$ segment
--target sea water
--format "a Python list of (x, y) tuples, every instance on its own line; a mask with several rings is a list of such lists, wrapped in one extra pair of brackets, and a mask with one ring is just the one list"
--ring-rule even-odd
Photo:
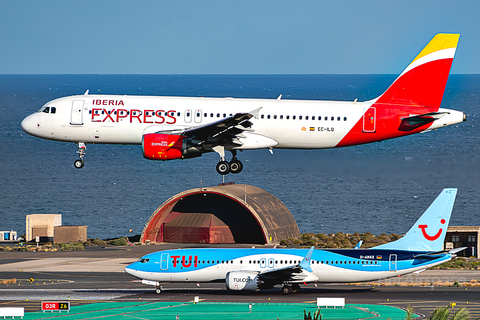
[(216, 173), (217, 154), (211, 153), (195, 159), (160, 162), (144, 160), (140, 146), (104, 145), (87, 145), (85, 167), (78, 171), (72, 164), (77, 157), (75, 144), (42, 140), (28, 135), (21, 130), (20, 123), (24, 117), (36, 111), (49, 100), (64, 96), (82, 94), (89, 88), (90, 93), (109, 94), (225, 97), (275, 99), (282, 93), (282, 99), (296, 99), (362, 101), (373, 99), (385, 91), (396, 76), (389, 75), (2, 75), (0, 81), (0, 230), (16, 230), (21, 234), (25, 232), (25, 214), (62, 214), (63, 225), (88, 225), (88, 238), (111, 238), (129, 234), (128, 230), (133, 228), (133, 234), (140, 234), (150, 215), (168, 198), (184, 190), (204, 186), (214, 186), (223, 181), (254, 185), (272, 193), (290, 209), (302, 232), (327, 233), (344, 232), (405, 233), (444, 187), (455, 187), (459, 189), (450, 225), (480, 225), (480, 158), (478, 112), (480, 105), (480, 75), (450, 75), (441, 107), (467, 112), (467, 121), (435, 131), (366, 145), (324, 150), (274, 150), (273, 156), (266, 150), (239, 152), (238, 157), (244, 164), (243, 173), (222, 177)]

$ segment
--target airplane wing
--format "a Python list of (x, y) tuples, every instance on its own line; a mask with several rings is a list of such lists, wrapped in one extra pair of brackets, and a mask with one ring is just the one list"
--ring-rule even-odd
[(189, 137), (195, 140), (201, 140), (197, 144), (202, 144), (211, 142), (213, 143), (223, 141), (228, 141), (234, 144), (241, 145), (243, 144), (237, 139), (244, 136), (240, 135), (245, 131), (253, 131), (252, 124), (249, 120), (253, 117), (258, 117), (258, 113), (261, 108), (260, 108), (248, 113), (238, 113), (218, 121), (201, 126), (189, 128), (182, 133), (182, 135)]
[(457, 248), (449, 250), (445, 250), (423, 254), (416, 255), (412, 256), (417, 259), (435, 259), (445, 255), (446, 254), (456, 254), (456, 253), (464, 250), (468, 248), (466, 247), (461, 247)]
[(263, 272), (259, 274), (260, 279), (267, 282), (282, 283), (286, 281), (297, 280), (301, 280), (306, 279), (307, 275), (304, 271), (312, 272), (310, 265), (311, 257), (313, 253), (314, 246), (312, 246), (300, 263), (296, 265), (268, 271)]

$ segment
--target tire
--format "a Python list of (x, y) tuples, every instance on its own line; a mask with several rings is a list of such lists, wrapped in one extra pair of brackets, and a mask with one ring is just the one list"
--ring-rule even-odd
[(298, 293), (302, 290), (301, 289), (300, 285), (296, 284), (293, 284), (292, 287), (292, 293)]
[(290, 295), (292, 292), (292, 287), (290, 286), (286, 286), (282, 287), (282, 294), (286, 295)]
[(76, 161), (75, 159), (74, 166), (75, 168), (79, 169), (83, 168), (84, 164), (84, 161), (79, 159), (77, 159)]
[(162, 291), (161, 288), (157, 287), (155, 290), (156, 295), (157, 294), (161, 294)]
[(219, 174), (224, 175), (228, 174), (230, 171), (230, 164), (228, 162), (224, 161), (221, 161), (216, 165), (216, 169)]
[(240, 173), (243, 169), (243, 165), (241, 161), (237, 160), (232, 160), (230, 163), (230, 171), (232, 174), (236, 174)]

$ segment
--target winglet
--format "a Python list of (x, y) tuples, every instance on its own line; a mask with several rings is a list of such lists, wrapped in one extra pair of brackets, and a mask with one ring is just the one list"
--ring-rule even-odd
[(301, 268), (306, 270), (310, 272), (313, 272), (311, 268), (310, 263), (314, 248), (314, 246), (312, 246), (309, 250), (306, 255), (300, 263), (299, 265)]
[(261, 108), (258, 108), (248, 113), (250, 114), (256, 119), (260, 118), (259, 117), (259, 111), (264, 107), (259, 107)]
[(363, 242), (363, 240), (360, 240), (354, 248), (355, 249), (360, 249), (361, 246)]

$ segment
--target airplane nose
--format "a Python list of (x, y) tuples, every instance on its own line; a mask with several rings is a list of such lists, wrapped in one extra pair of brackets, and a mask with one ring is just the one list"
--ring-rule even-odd
[(31, 132), (33, 128), (32, 123), (33, 125), (32, 116), (33, 115), (30, 115), (23, 119), (21, 123), (21, 127), (24, 132), (31, 134)]

